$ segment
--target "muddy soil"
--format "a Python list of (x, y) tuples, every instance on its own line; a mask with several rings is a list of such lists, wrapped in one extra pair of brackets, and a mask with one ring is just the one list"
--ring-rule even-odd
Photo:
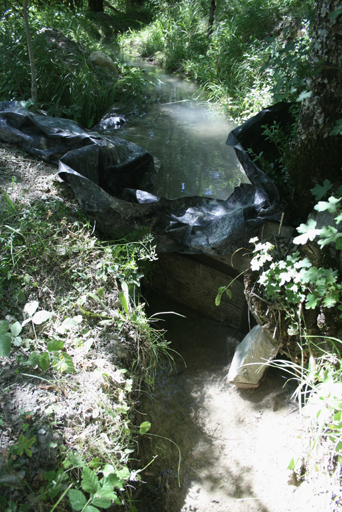
[[(176, 357), (177, 364), (170, 376), (166, 370), (160, 373), (153, 394), (142, 401), (143, 419), (152, 423), (151, 436), (146, 438), (143, 448), (147, 453), (145, 463), (157, 456), (143, 475), (149, 490), (143, 489), (137, 507), (140, 512), (164, 511), (173, 512), (292, 512), (302, 510), (319, 512), (330, 510), (327, 497), (314, 481), (300, 483), (288, 466), (292, 457), (300, 458), (307, 443), (306, 427), (297, 403), (291, 397), (295, 387), (289, 383), (285, 386), (289, 376), (276, 369), (268, 370), (259, 388), (254, 390), (240, 390), (227, 382), (227, 375), (236, 344), (241, 340), (241, 335), (233, 331), (225, 324), (213, 321), (175, 304), (165, 303), (161, 297), (150, 298), (152, 310), (166, 311), (171, 308), (187, 318), (165, 314), (163, 325), (174, 349), (178, 351), (184, 359)], [(154, 435), (164, 436), (168, 441)]]

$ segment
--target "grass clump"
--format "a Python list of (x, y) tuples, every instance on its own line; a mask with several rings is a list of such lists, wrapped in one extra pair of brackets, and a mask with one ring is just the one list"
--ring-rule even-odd
[(103, 510), (114, 504), (129, 508), (130, 490), (139, 477), (140, 469), (132, 470), (130, 462), (137, 445), (137, 436), (144, 432), (132, 423), (132, 416), (137, 392), (143, 380), (152, 384), (155, 369), (165, 354), (169, 356), (168, 345), (161, 331), (151, 327), (141, 302), (139, 287), (147, 265), (156, 258), (153, 242), (149, 236), (135, 235), (131, 240), (101, 241), (94, 232), (93, 228), (72, 203), (67, 205), (57, 198), (25, 203), (20, 199), (12, 200), (8, 193), (2, 189), (0, 197), (1, 210), (0, 253), (0, 360), (1, 364), (0, 381), (3, 391), (2, 411), (0, 418), (3, 434), (1, 441), (4, 460), (0, 467), (0, 478), (5, 487), (0, 497), (0, 506), (7, 510), (66, 510), (70, 505), (73, 510)]

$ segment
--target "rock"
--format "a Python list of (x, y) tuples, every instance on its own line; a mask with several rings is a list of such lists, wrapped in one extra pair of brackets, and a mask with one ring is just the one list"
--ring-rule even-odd
[(125, 119), (121, 116), (110, 116), (105, 118), (104, 118), (96, 125), (92, 128), (92, 130), (101, 131), (111, 131), (119, 129), (125, 122)]
[(112, 59), (102, 51), (94, 51), (89, 55), (88, 59), (88, 63), (104, 68), (106, 68), (112, 71), (117, 74), (118, 73), (118, 69), (116, 65)]
[(276, 355), (278, 351), (278, 346), (274, 344), (259, 325), (256, 325), (245, 337), (236, 349), (228, 375), (228, 381), (239, 388), (254, 388), (258, 387), (266, 368), (265, 364), (273, 359)]

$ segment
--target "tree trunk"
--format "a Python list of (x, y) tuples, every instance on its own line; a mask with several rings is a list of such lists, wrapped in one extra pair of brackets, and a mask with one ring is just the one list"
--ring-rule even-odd
[(302, 102), (297, 139), (289, 167), (289, 172), (294, 185), (294, 203), (304, 218), (312, 207), (312, 195), (310, 191), (317, 183), (321, 184), (325, 179), (329, 179), (333, 184), (338, 185), (342, 184), (342, 140), (341, 135), (330, 135), (331, 131), (342, 114), (342, 15), (333, 17), (329, 14), (334, 12), (340, 4), (340, 0), (317, 0), (317, 11), (310, 56), (311, 64), (314, 72), (311, 77), (307, 79), (307, 87), (312, 96)]
[(28, 14), (28, 0), (23, 0), (23, 13), (25, 28), (27, 43), (28, 52), (31, 72), (31, 97), (34, 104), (34, 110), (38, 109), (37, 108), (37, 86), (36, 73), (34, 57), (33, 50), (32, 41), (29, 27)]
[(212, 33), (213, 29), (214, 17), (215, 9), (216, 7), (215, 0), (210, 0), (210, 6), (209, 17), (208, 32), (208, 36), (209, 38)]
[(104, 12), (104, 0), (88, 0), (88, 2), (89, 10), (93, 12)]

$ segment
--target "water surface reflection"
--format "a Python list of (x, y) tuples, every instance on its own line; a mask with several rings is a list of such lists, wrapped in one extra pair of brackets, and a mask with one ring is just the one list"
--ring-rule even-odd
[(161, 163), (155, 186), (156, 195), (171, 199), (184, 196), (205, 196), (221, 199), (227, 199), (235, 187), (248, 181), (238, 162), (233, 149), (224, 144), (228, 134), (236, 125), (228, 121), (216, 108), (199, 99), (199, 92), (195, 85), (186, 81), (166, 75), (152, 65), (145, 64), (144, 69), (147, 74), (148, 80), (154, 83), (152, 98), (145, 111), (137, 115), (128, 117), (127, 122), (120, 130), (120, 137), (130, 140), (146, 148)]

